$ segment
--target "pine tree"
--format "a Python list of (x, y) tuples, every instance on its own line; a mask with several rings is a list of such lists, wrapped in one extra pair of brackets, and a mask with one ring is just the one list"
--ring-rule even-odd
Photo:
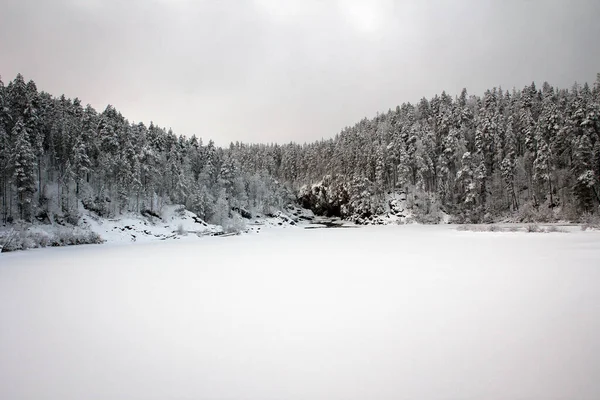
[(82, 180), (86, 179), (86, 178), (90, 171), (92, 166), (87, 150), (85, 141), (81, 139), (76, 141), (74, 152), (74, 171), (76, 179), (77, 188), (76, 189), (76, 194), (79, 194), (79, 187)]
[(226, 191), (225, 189), (221, 189), (219, 192), (215, 202), (214, 212), (211, 219), (213, 223), (223, 226), (226, 225), (228, 220), (230, 216), (230, 207)]
[(518, 209), (519, 205), (515, 189), (515, 185), (516, 153), (516, 141), (512, 127), (512, 118), (510, 118), (507, 127), (505, 139), (505, 156), (501, 164), (502, 177), (503, 177), (507, 193), (510, 199), (511, 207), (514, 210)]
[(551, 204), (553, 204), (552, 195), (551, 169), (550, 162), (551, 160), (550, 147), (547, 141), (542, 135), (539, 129), (536, 138), (537, 146), (536, 157), (533, 164), (533, 177), (541, 186), (543, 191), (549, 194)]
[(591, 141), (587, 134), (584, 134), (579, 137), (574, 139), (573, 162), (573, 173), (576, 179), (573, 190), (581, 208), (587, 211), (591, 210), (594, 200), (600, 201), (598, 194), (595, 189), (596, 181), (592, 163), (593, 159), (593, 149)]
[(476, 169), (477, 169), (476, 165), (470, 152), (464, 152), (462, 159), (462, 166), (457, 175), (457, 180), (461, 184), (463, 196), (462, 197), (463, 204), (462, 205), (468, 217), (472, 220), (477, 220), (480, 190), (476, 175), (477, 173)]
[(9, 146), (10, 146), (9, 137), (1, 120), (0, 121), (0, 176), (2, 180), (0, 183), (0, 188), (2, 191), (2, 217), (3, 223), (6, 223), (9, 211), (8, 209), (9, 205), (8, 196), (9, 196), (8, 189), (10, 182), (9, 178), (10, 174), (9, 165), (9, 161), (11, 152)]
[(12, 135), (15, 139), (14, 152), (13, 156), (14, 174), (15, 183), (17, 187), (19, 214), (21, 219), (31, 221), (32, 205), (33, 196), (36, 190), (34, 173), (35, 169), (35, 155), (29, 139), (29, 135), (24, 125), (23, 121), (20, 117), (13, 129)]

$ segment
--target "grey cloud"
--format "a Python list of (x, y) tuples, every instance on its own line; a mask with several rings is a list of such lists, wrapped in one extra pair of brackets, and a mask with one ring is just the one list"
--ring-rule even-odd
[(39, 88), (57, 95), (77, 96), (101, 110), (110, 102), (131, 119), (173, 127), (175, 132), (215, 139), (220, 145), (236, 139), (246, 142), (269, 141), (308, 141), (332, 136), (345, 126), (406, 101), (414, 101), (443, 91), (456, 95), (464, 86), (473, 94), (500, 84), (504, 89), (544, 80), (565, 88), (575, 81), (593, 81), (600, 64), (600, 52), (595, 41), (600, 35), (600, 27), (594, 20), (600, 13), (600, 4), (593, 0), (468, 1), (314, 0), (291, 2), (270, 0), (208, 1), (167, 0), (153, 1), (44, 0), (30, 1), (7, 0), (0, 17), (0, 73), (6, 81), (19, 72), (36, 81)]

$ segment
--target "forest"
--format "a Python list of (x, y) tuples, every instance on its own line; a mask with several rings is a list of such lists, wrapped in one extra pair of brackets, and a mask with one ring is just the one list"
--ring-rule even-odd
[(154, 213), (166, 204), (181, 204), (207, 221), (222, 225), (234, 215), (257, 211), (268, 214), (296, 201), (316, 212), (362, 222), (385, 211), (390, 193), (405, 193), (420, 223), (438, 223), (440, 210), (449, 215), (454, 223), (473, 223), (503, 221), (576, 221), (597, 213), (600, 202), (600, 73), (594, 85), (574, 84), (570, 89), (556, 88), (545, 82), (538, 88), (534, 83), (519, 90), (488, 89), (482, 96), (468, 94), (466, 89), (454, 97), (445, 92), (414, 104), (406, 103), (345, 128), (331, 139), (311, 143), (263, 144), (232, 143), (227, 149), (195, 136), (178, 135), (153, 123), (131, 123), (110, 104), (101, 113), (77, 99), (57, 97), (37, 89), (36, 84), (20, 75), (5, 85), (0, 79), (0, 215), (4, 225), (19, 221), (49, 223), (58, 216), (76, 225), (81, 206), (103, 217), (115, 218), (124, 213)]

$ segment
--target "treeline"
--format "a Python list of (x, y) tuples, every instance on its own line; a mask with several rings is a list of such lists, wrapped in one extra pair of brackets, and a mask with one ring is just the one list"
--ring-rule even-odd
[(419, 206), (423, 215), (438, 208), (453, 216), (456, 222), (480, 222), (512, 217), (543, 220), (561, 219), (576, 220), (586, 213), (597, 213), (600, 202), (600, 73), (593, 87), (576, 85), (569, 89), (557, 89), (545, 82), (539, 90), (534, 84), (520, 90), (504, 91), (499, 87), (486, 91), (483, 97), (468, 95), (466, 90), (454, 98), (445, 93), (415, 105), (408, 103), (347, 128), (333, 138), (309, 144), (232, 144), (225, 150), (195, 137), (186, 138), (154, 125), (131, 124), (110, 105), (100, 114), (89, 106), (83, 107), (78, 99), (55, 98), (38, 90), (32, 81), (26, 83), (20, 74), (5, 86), (0, 82), (0, 168), (1, 213), (4, 221), (39, 219), (52, 212), (75, 213), (79, 203), (101, 215), (112, 216), (128, 211), (157, 210), (166, 202), (182, 204), (208, 221), (219, 222), (231, 216), (235, 209), (270, 211), (282, 207), (299, 194), (307, 206), (314, 206), (309, 199), (319, 198), (329, 203), (327, 212), (350, 218), (375, 215), (385, 210), (388, 193), (401, 191), (420, 197)]
[(275, 178), (275, 166), (266, 164), (261, 167), (245, 168), (241, 159), (236, 159), (229, 150), (216, 147), (212, 141), (205, 144), (197, 137), (185, 138), (157, 126), (130, 123), (110, 105), (100, 114), (90, 106), (83, 107), (79, 99), (56, 98), (47, 93), (38, 91), (33, 81), (25, 82), (23, 76), (19, 75), (5, 86), (0, 80), (0, 213), (4, 223), (19, 220), (31, 221), (36, 218), (45, 222), (57, 214), (77, 220), (79, 204), (101, 216), (113, 217), (126, 212), (157, 212), (164, 203), (182, 204), (206, 220), (221, 224), (232, 215), (232, 209), (268, 212), (282, 207), (294, 197)]
[(326, 199), (330, 207), (315, 207), (348, 218), (355, 218), (381, 213), (385, 208), (386, 192), (402, 191), (420, 198), (417, 211), (424, 215), (434, 209), (440, 209), (453, 216), (455, 222), (490, 222), (501, 219), (550, 221), (559, 219), (576, 220), (589, 213), (597, 213), (600, 200), (600, 74), (592, 88), (575, 84), (571, 89), (557, 89), (545, 82), (540, 90), (533, 84), (520, 90), (504, 91), (499, 88), (487, 90), (482, 97), (468, 95), (465, 89), (456, 99), (444, 93), (429, 100), (423, 99), (416, 105), (407, 103), (372, 119), (364, 119), (354, 126), (345, 129), (332, 140), (302, 146), (294, 145), (286, 146), (280, 176), (297, 186), (321, 181), (321, 185), (305, 187), (302, 193), (307, 205), (314, 206), (314, 201)]

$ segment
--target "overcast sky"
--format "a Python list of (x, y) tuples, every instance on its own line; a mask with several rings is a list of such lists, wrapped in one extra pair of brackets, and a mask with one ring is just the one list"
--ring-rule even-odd
[(131, 121), (154, 122), (161, 126), (172, 127), (176, 134), (196, 135), (223, 145), (231, 141), (256, 142), (310, 141), (333, 136), (346, 126), (407, 101), (414, 102), (445, 90), (455, 96), (465, 86), (472, 94), (481, 94), (485, 89), (500, 85), (505, 89), (545, 80), (559, 87), (570, 87), (573, 82), (593, 82), (600, 69), (600, 0), (297, 0), (210, 0), (3, 0), (0, 9), (0, 74), (6, 83), (20, 72), (37, 83), (38, 89), (79, 98), (100, 111), (111, 103)]

